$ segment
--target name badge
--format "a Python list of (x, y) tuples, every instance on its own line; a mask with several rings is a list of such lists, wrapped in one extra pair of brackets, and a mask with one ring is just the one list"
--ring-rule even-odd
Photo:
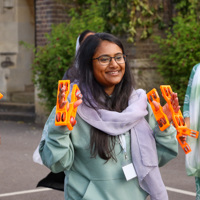
[(136, 177), (137, 177), (137, 175), (134, 167), (132, 163), (129, 164), (122, 167), (122, 168), (127, 181), (128, 181)]

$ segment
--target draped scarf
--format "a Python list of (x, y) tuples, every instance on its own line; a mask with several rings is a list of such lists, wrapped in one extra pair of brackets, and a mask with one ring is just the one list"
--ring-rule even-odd
[(78, 107), (77, 111), (81, 118), (92, 126), (104, 132), (109, 135), (116, 136), (120, 135), (130, 130), (131, 136), (131, 151), (132, 161), (135, 168), (137, 174), (140, 187), (147, 192), (150, 196), (152, 200), (168, 200), (168, 196), (163, 182), (161, 176), (158, 166), (158, 160), (155, 141), (152, 130), (147, 122), (144, 117), (148, 114), (147, 107), (147, 100), (146, 93), (143, 89), (133, 90), (133, 91), (129, 99), (128, 106), (125, 110), (121, 112), (111, 111), (103, 109), (96, 110), (88, 106), (83, 103)]

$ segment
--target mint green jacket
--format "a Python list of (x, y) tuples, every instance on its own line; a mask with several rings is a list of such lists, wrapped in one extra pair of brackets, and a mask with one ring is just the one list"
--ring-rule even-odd
[[(137, 177), (128, 181), (126, 181), (122, 168), (126, 164), (132, 162), (131, 157), (130, 136), (129, 132), (124, 133), (126, 141), (128, 159), (126, 159), (123, 151), (118, 139), (116, 140), (115, 149), (114, 149), (117, 160), (117, 162), (111, 159), (107, 162), (99, 157), (91, 158), (90, 151), (90, 130), (91, 126), (81, 119), (79, 115), (76, 116), (77, 123), (71, 132), (64, 126), (55, 126), (55, 108), (54, 108), (45, 125), (40, 145), (40, 154), (44, 164), (55, 173), (64, 171), (66, 175), (65, 180), (65, 200), (132, 200), (130, 199), (139, 200), (144, 200), (148, 195), (139, 185)], [(172, 126), (168, 127), (165, 131), (161, 132), (158, 127), (151, 109), (148, 104), (149, 114), (145, 117), (154, 132), (157, 148), (159, 166), (162, 166), (172, 159), (177, 156), (178, 150), (178, 144), (176, 138), (176, 129)]]

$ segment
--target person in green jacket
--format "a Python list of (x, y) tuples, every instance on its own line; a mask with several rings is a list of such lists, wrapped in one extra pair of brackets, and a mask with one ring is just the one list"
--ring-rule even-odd
[[(192, 69), (188, 83), (188, 84), (185, 96), (183, 110), (183, 116), (184, 116), (187, 127), (192, 129), (193, 130), (200, 131), (200, 79), (200, 63), (197, 63)], [(186, 166), (186, 171), (188, 176), (194, 176), (195, 178), (196, 190), (196, 200), (200, 200), (200, 157), (199, 153), (200, 143), (200, 138), (196, 139), (189, 137), (187, 137), (187, 142), (190, 146), (192, 151), (188, 154), (186, 154), (186, 158), (185, 162)]]
[[(44, 128), (39, 150), (43, 162), (53, 173), (65, 172), (65, 200), (140, 200), (144, 200), (150, 195), (151, 200), (167, 200), (168, 196), (158, 168), (177, 156), (178, 150), (178, 144), (176, 138), (176, 129), (172, 126), (168, 127), (165, 131), (161, 132), (156, 121), (150, 106), (147, 101), (146, 91), (139, 89), (134, 89), (135, 85), (127, 59), (124, 48), (120, 40), (112, 35), (107, 33), (95, 33), (94, 35), (88, 36), (82, 44), (79, 49), (74, 63), (79, 65), (78, 69), (74, 66), (70, 68), (67, 76), (71, 82), (71, 89), (73, 84), (78, 84), (83, 97), (76, 102), (74, 106), (77, 107), (76, 124), (71, 131), (65, 126), (55, 126), (55, 116), (56, 106), (52, 111), (46, 123)], [(178, 101), (177, 94), (173, 92), (171, 100), (175, 110), (177, 113), (180, 107)], [(63, 86), (59, 94), (61, 107), (68, 103), (64, 98), (65, 86)], [(171, 122), (172, 117), (167, 104), (163, 108)], [(156, 107), (160, 107), (155, 102)]]

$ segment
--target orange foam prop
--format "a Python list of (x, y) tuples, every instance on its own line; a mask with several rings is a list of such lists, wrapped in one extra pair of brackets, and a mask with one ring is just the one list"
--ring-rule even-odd
[(164, 98), (168, 104), (170, 110), (172, 114), (173, 125), (174, 125), (177, 131), (177, 136), (176, 136), (178, 141), (185, 153), (186, 154), (192, 151), (189, 145), (188, 144), (185, 139), (187, 136), (195, 138), (198, 138), (199, 134), (199, 132), (198, 131), (192, 130), (188, 128), (187, 127), (181, 111), (180, 108), (178, 112), (175, 112), (172, 105), (171, 100), (171, 96), (173, 92), (170, 86), (171, 85), (161, 85), (160, 87), (162, 94)]
[(158, 102), (160, 104), (160, 98), (155, 88), (153, 89), (149, 92), (147, 93), (147, 97), (151, 106), (152, 109), (157, 122), (158, 122), (159, 127), (161, 131), (164, 131), (167, 127), (171, 126), (170, 125), (169, 121), (167, 117), (163, 111), (163, 110), (162, 106), (159, 106), (159, 109), (157, 110), (154, 105), (153, 102), (154, 101)]
[[(76, 116), (77, 108), (78, 107), (74, 108), (74, 104), (78, 99), (78, 95), (80, 95), (81, 94), (79, 89), (77, 85), (75, 83), (73, 86), (71, 94), (71, 102), (69, 103), (67, 99), (70, 89), (70, 81), (68, 80), (60, 80), (58, 83), (57, 97), (56, 108), (56, 113), (55, 124), (56, 126), (60, 126), (62, 125), (67, 126), (69, 130), (72, 130), (76, 122), (75, 118)], [(59, 102), (59, 95), (60, 91), (63, 86), (67, 87), (66, 88), (65, 94), (64, 101), (67, 101), (67, 104), (63, 107), (61, 109)]]

